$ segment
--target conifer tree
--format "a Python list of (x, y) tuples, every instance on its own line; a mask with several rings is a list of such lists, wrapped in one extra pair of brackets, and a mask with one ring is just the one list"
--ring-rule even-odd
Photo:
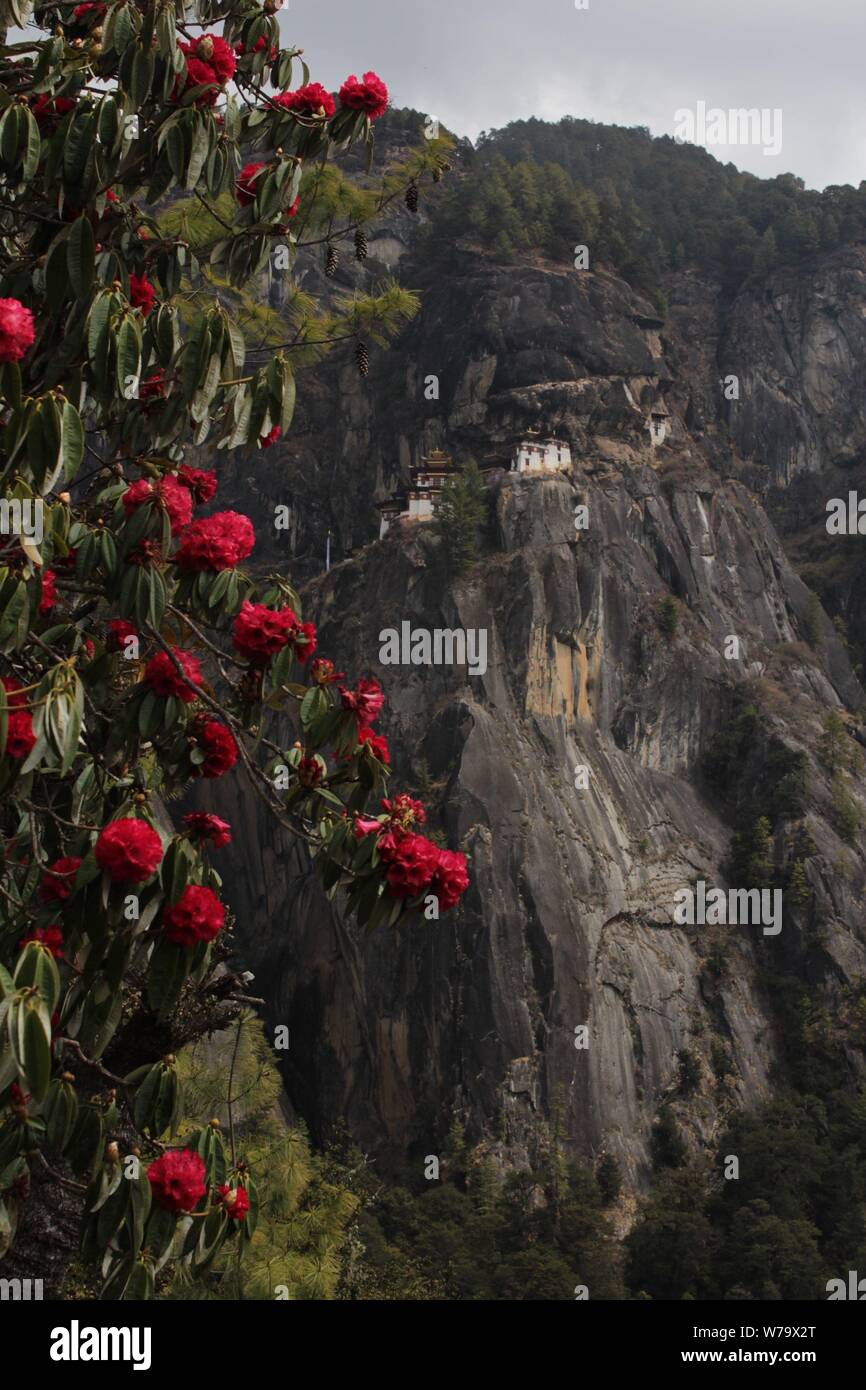
[(479, 553), (479, 532), (486, 515), (486, 499), (483, 478), (476, 462), (471, 459), (455, 477), (448, 479), (443, 487), (436, 511), (436, 529), (441, 539), (449, 572), (453, 576), (460, 576), (477, 560)]

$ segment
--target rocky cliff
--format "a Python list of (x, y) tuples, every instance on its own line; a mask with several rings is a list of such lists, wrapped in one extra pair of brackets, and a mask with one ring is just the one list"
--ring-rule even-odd
[[(860, 378), (866, 332), (866, 248), (854, 245), (750, 283), (732, 300), (695, 270), (668, 277), (665, 314), (605, 268), (582, 272), (534, 258), (503, 267), (467, 245), (450, 248), (447, 275), (428, 280), (421, 314), (390, 352), (375, 350), (368, 382), (341, 360), (301, 400), (295, 433), (278, 458), (229, 461), (221, 500), (241, 501), (257, 520), (263, 561), (285, 561), (292, 543), (307, 583), (305, 615), (318, 622), (320, 649), (348, 670), (373, 673), (385, 688), (397, 786), (427, 789), (437, 826), (470, 857), (471, 887), (458, 912), (363, 940), (253, 804), (231, 805), (236, 859), (227, 884), (244, 959), (268, 1000), (268, 1018), (292, 1029), (285, 1078), (290, 1099), (320, 1135), (340, 1119), (378, 1156), (436, 1153), (455, 1114), (505, 1162), (522, 1163), (542, 1151), (553, 1115), (574, 1154), (615, 1153), (634, 1185), (645, 1175), (653, 1120), (669, 1102), (695, 1146), (715, 1137), (732, 1110), (769, 1097), (786, 1064), (772, 982), (786, 975), (806, 980), (818, 1007), (843, 1030), (852, 986), (864, 978), (863, 857), (834, 830), (831, 777), (815, 754), (827, 711), (858, 711), (865, 700), (843, 642), (796, 572), (806, 531), (816, 565), (828, 559), (823, 503), (857, 476), (866, 443)], [(745, 701), (760, 709), (764, 738), (810, 767), (806, 806), (774, 817), (772, 859), (783, 880), (806, 820), (811, 839), (800, 855), (810, 891), (785, 897), (784, 928), (774, 937), (755, 927), (676, 926), (674, 893), (699, 879), (725, 885), (733, 823), (728, 804), (705, 776), (707, 754)], [(570, 441), (574, 468), (561, 477), (495, 476), (489, 488), (489, 520), (478, 564), (450, 583), (432, 526), (403, 527), (377, 543), (374, 504), (431, 448), (504, 465), (511, 443), (532, 425)], [(484, 675), (449, 666), (382, 666), (380, 632), (408, 621), (413, 627), (487, 630), (489, 660)], [(412, 220), (400, 212), (371, 246), (371, 273), (396, 266), (412, 284)], [(837, 611), (857, 619), (858, 569), (833, 568)], [(272, 531), (272, 507), (291, 499), (297, 513), (293, 543)], [(682, 1052), (696, 1060), (701, 1083), (687, 1099), (680, 1084)], [(317, 575), (328, 529), (338, 564)], [(662, 443), (650, 437), (653, 410), (667, 420)], [(856, 800), (866, 789), (859, 772), (848, 780)], [(587, 507), (588, 526), (575, 528), (578, 505)], [(723, 381), (734, 375), (738, 395), (728, 400)], [(766, 505), (788, 541), (787, 558)]]

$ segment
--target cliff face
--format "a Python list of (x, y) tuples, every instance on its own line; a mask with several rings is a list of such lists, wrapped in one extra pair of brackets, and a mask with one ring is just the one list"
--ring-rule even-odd
[[(297, 555), (311, 573), (329, 526), (337, 555), (356, 552), (307, 584), (305, 615), (318, 622), (320, 649), (346, 670), (375, 674), (385, 689), (398, 788), (431, 778), (434, 821), (470, 858), (471, 886), (459, 911), (441, 919), (363, 940), (322, 895), (311, 873), (252, 804), (221, 791), (235, 828), (234, 870), (226, 879), (243, 955), (268, 1003), (269, 1019), (292, 1029), (285, 1079), (290, 1098), (318, 1132), (343, 1119), (367, 1149), (394, 1156), (435, 1151), (455, 1114), (511, 1163), (535, 1155), (554, 1111), (575, 1154), (615, 1153), (633, 1183), (640, 1180), (658, 1107), (670, 1100), (694, 1143), (712, 1140), (732, 1109), (768, 1099), (783, 1058), (769, 976), (800, 975), (833, 1019), (844, 1018), (846, 985), (864, 974), (866, 945), (857, 902), (864, 888), (864, 862), (831, 829), (829, 780), (814, 757), (826, 711), (865, 701), (844, 647), (826, 616), (808, 646), (808, 592), (787, 559), (759, 496), (788, 518), (787, 483), (798, 479), (801, 512), (813, 523), (864, 450), (866, 416), (856, 385), (864, 350), (866, 248), (850, 247), (804, 269), (784, 269), (724, 307), (714, 285), (688, 273), (670, 281), (666, 317), (615, 276), (536, 263), (502, 268), (455, 248), (452, 274), (428, 285), (422, 313), (391, 352), (374, 352), (368, 383), (339, 361), (304, 399), (288, 450), (257, 476), (258, 497), (250, 504), (246, 464), (232, 460), (220, 498), (258, 513), (262, 560), (288, 560), (267, 519), (290, 488), (298, 504)], [(810, 757), (808, 906), (786, 894), (783, 931), (770, 937), (759, 926), (683, 927), (673, 924), (674, 894), (698, 879), (724, 884), (731, 820), (700, 774), (705, 753), (732, 717), (738, 695), (758, 703), (772, 735)], [(418, 524), (377, 541), (373, 506), (430, 447), (504, 463), (511, 441), (532, 424), (570, 440), (575, 467), (567, 477), (500, 477), (490, 488), (490, 519), (481, 560), (459, 582), (446, 583), (433, 528)], [(413, 627), (487, 630), (489, 663), (483, 676), (450, 666), (382, 666), (380, 633), (408, 621)], [(703, 1075), (697, 1098), (678, 1094), (678, 1052), (691, 1051)], [(382, 256), (393, 262), (412, 241), (402, 218), (384, 234)], [(793, 824), (777, 821), (773, 851), (778, 870), (791, 863)], [(676, 634), (664, 635), (657, 605), (672, 595), (680, 604)], [(652, 411), (668, 419), (663, 443), (650, 438)], [(739, 401), (724, 400), (721, 378), (739, 376)], [(588, 529), (575, 529), (576, 505), (588, 507)], [(430, 375), (438, 377), (438, 398), (424, 396)]]

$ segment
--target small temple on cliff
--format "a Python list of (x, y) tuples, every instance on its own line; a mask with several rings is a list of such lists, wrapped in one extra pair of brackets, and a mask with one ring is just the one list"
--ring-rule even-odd
[(510, 471), (520, 473), (562, 471), (571, 467), (571, 453), (569, 444), (555, 438), (543, 439), (530, 429), (527, 438), (523, 439), (515, 445), (511, 456)]
[(422, 457), (420, 463), (412, 468), (412, 481), (407, 489), (376, 505), (380, 513), (380, 526), (379, 539), (383, 537), (395, 522), (431, 520), (434, 515), (435, 506), (446, 480), (456, 471), (453, 459), (438, 449)]

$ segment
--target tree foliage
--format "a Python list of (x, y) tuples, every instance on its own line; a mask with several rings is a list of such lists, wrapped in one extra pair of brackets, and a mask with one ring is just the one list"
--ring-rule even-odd
[(0, 1240), (11, 1243), (33, 1172), (80, 1196), (85, 1260), (101, 1264), (104, 1297), (148, 1298), (173, 1261), (194, 1277), (210, 1271), (226, 1241), (253, 1241), (259, 1206), (256, 1182), (212, 1125), (186, 1121), (177, 1048), (235, 1016), (246, 995), (232, 969), (219, 873), (212, 860), (231, 828), (203, 811), (172, 825), (165, 804), (235, 766), (280, 825), (306, 845), (326, 888), (370, 927), (398, 922), (430, 889), (452, 906), (465, 885), (462, 856), (441, 851), (416, 832), (421, 806), (398, 796), (360, 821), (368, 802), (388, 790), (388, 745), (372, 728), (383, 703), (377, 683), (363, 678), (353, 690), (322, 656), (288, 577), (257, 572), (251, 522), (235, 511), (202, 512), (218, 485), (218, 471), (186, 466), (186, 448), (255, 449), (290, 430), (296, 401), (296, 370), (342, 339), (386, 338), (415, 305), (397, 285), (323, 306), (291, 294), (285, 341), (249, 341), (236, 307), (243, 286), (278, 266), (288, 276), (301, 246), (333, 247), (397, 195), (399, 183), (440, 172), (443, 145), (432, 142), (374, 190), (350, 193), (328, 162), (371, 139), (388, 94), (373, 73), (345, 81), (336, 100), (311, 80), (299, 48), (284, 47), (272, 0), (124, 1), (39, 8), (34, 28), (0, 53), (0, 462), (5, 500), (42, 521), (0, 539), (0, 793), (3, 799), (0, 894)]

